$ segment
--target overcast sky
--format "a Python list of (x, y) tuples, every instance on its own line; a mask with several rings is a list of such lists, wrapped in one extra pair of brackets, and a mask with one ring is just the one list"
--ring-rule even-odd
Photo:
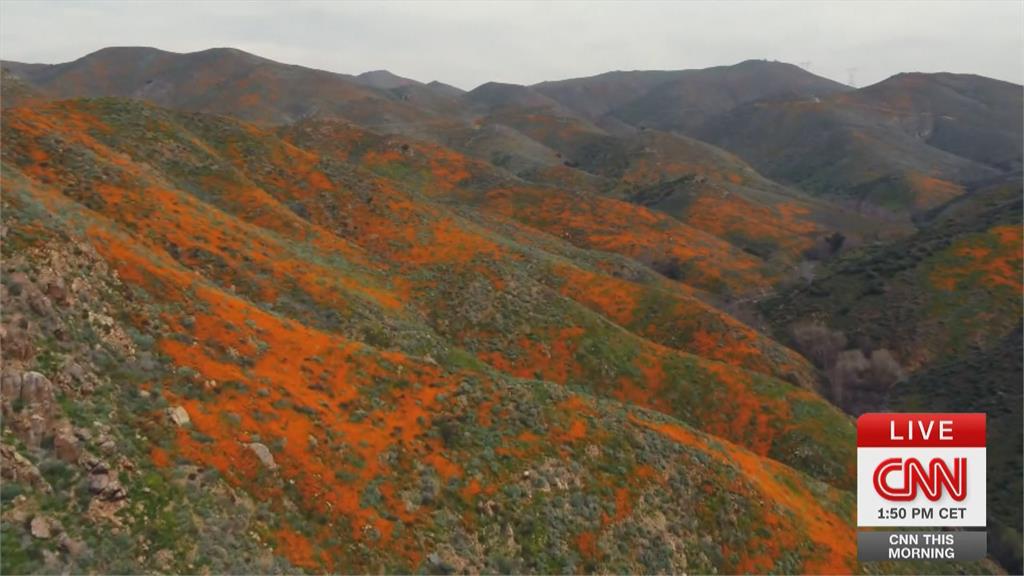
[(283, 62), (347, 73), (384, 69), (422, 81), (438, 80), (468, 89), (490, 80), (528, 84), (544, 80), (591, 75), (610, 70), (699, 68), (761, 58), (791, 62), (838, 81), (863, 86), (903, 71), (946, 71), (979, 74), (1020, 83), (1024, 80), (1024, 1), (997, 2), (701, 2), (661, 3), (569, 2), (462, 3), (252, 2), (119, 2), (0, 2), (0, 58), (22, 61), (52, 63), (72, 60), (105, 46), (150, 46), (182, 53), (227, 45)]

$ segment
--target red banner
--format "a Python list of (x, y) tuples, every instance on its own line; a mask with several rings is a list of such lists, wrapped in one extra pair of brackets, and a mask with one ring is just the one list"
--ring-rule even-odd
[(857, 447), (986, 447), (986, 415), (982, 413), (867, 413), (857, 419)]

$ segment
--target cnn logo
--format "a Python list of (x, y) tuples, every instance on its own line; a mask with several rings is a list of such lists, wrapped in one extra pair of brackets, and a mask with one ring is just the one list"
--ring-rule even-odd
[[(967, 458), (953, 458), (953, 466), (948, 466), (946, 461), (940, 458), (931, 458), (927, 468), (915, 457), (909, 458), (889, 458), (879, 463), (873, 474), (873, 482), (876, 493), (884, 499), (892, 501), (912, 501), (917, 498), (919, 489), (929, 501), (938, 501), (945, 491), (953, 501), (962, 502), (967, 497)], [(889, 482), (893, 476), (902, 480), (898, 487)]]
[(986, 501), (987, 469), (986, 448), (986, 415), (981, 413), (866, 413), (857, 419), (857, 517), (859, 527), (983, 527), (987, 524)]

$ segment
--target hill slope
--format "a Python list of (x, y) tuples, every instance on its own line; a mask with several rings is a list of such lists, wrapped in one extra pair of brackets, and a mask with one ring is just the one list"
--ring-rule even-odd
[[(401, 134), (438, 143), (494, 164), (498, 171), (506, 171), (537, 184), (590, 190), (641, 202), (679, 218), (692, 212), (679, 210), (680, 196), (667, 203), (650, 202), (642, 190), (618, 190), (620, 179), (641, 188), (680, 178), (711, 178), (715, 185), (686, 192), (703, 200), (693, 203), (694, 220), (709, 232), (765, 257), (781, 249), (788, 267), (799, 252), (836, 227), (851, 221), (848, 215), (788, 190), (779, 197), (780, 187), (758, 175), (747, 164), (713, 146), (657, 132), (613, 134), (534, 87), (489, 83), (467, 93), (405, 79), (381, 70), (355, 77), (282, 64), (232, 49), (215, 49), (183, 55), (149, 48), (107, 48), (68, 63), (53, 65), (4, 63), (4, 69), (49, 98), (111, 96), (142, 99), (171, 108), (229, 115), (266, 124), (284, 124), (311, 117), (345, 119), (376, 131)], [(729, 83), (734, 76), (753, 83), (748, 70), (790, 70), (775, 64), (749, 63), (701, 72), (695, 76)], [(770, 220), (798, 220), (776, 227), (766, 221), (757, 234), (792, 238), (753, 238), (741, 232), (737, 214), (747, 207)], [(735, 195), (740, 207), (730, 206), (716, 215), (717, 202), (707, 200), (723, 193)], [(858, 224), (843, 232), (851, 236), (876, 234)], [(740, 99), (759, 95), (753, 84)], [(808, 80), (797, 74), (794, 86)]]
[[(23, 403), (10, 406), (10, 448), (27, 462), (16, 510), (93, 549), (94, 555), (48, 557), (18, 524), (5, 525), (5, 543), (29, 537), (24, 554), (3, 555), (13, 571), (60, 560), (82, 569), (189, 569), (198, 563), (220, 571), (260, 560), (334, 571), (442, 569), (561, 571), (607, 567), (628, 570), (841, 570), (852, 568), (850, 494), (788, 467), (776, 458), (847, 489), (852, 468), (851, 425), (814, 394), (771, 378), (683, 353), (627, 331), (621, 311), (608, 309), (597, 288), (659, 292), (584, 269), (618, 257), (595, 254), (577, 264), (480, 229), (473, 220), (353, 167), (281, 141), (272, 133), (221, 118), (171, 113), (135, 103), (101, 99), (4, 110), (5, 257), (18, 273), (5, 275), (5, 349), (20, 349), (4, 380), (64, 382), (65, 367), (76, 364), (66, 387), (48, 386), (56, 405), (22, 391)], [(161, 516), (161, 507), (183, 489), (248, 498), (271, 507), (223, 528), (222, 552), (190, 555), (200, 523), (225, 522), (223, 502), (181, 520)], [(124, 491), (85, 492), (80, 503), (38, 508), (32, 470), (60, 495), (94, 476), (114, 477)], [(102, 405), (131, 406), (123, 415), (101, 418), (124, 458), (89, 464), (105, 440), (54, 440), (65, 421), (89, 438)], [(141, 546), (167, 550), (134, 564), (104, 545), (118, 527), (101, 516), (115, 512)], [(113, 269), (90, 278), (64, 267), (58, 280), (76, 296), (58, 299), (36, 263), (50, 261), (35, 254)], [(594, 291), (565, 290), (581, 303), (533, 279), (533, 269), (549, 259), (575, 282), (586, 282)], [(84, 286), (100, 288), (109, 324), (101, 333), (87, 323), (101, 321), (82, 311)], [(499, 316), (531, 315), (535, 305), (552, 323), (510, 316), (509, 327), (527, 323), (516, 346), (491, 329)], [(643, 520), (666, 508), (691, 511), (654, 527)], [(677, 310), (730, 320), (696, 302), (680, 299)], [(55, 428), (20, 428), (43, 410)], [(709, 500), (699, 487), (720, 485), (732, 486)], [(632, 556), (640, 541), (656, 542), (649, 555)], [(490, 292), (491, 311), (467, 298)], [(565, 255), (577, 250), (552, 239), (542, 239)], [(191, 474), (200, 484), (177, 485), (175, 478)], [(84, 451), (73, 457), (62, 447), (69, 442)], [(770, 526), (767, 536), (740, 526)], [(91, 355), (95, 337), (106, 357)], [(515, 379), (535, 373), (548, 381)]]
[(289, 122), (313, 115), (337, 115), (368, 120), (382, 124), (397, 122), (414, 123), (430, 115), (425, 111), (402, 102), (360, 78), (275, 62), (235, 49), (219, 48), (184, 54), (139, 47), (104, 48), (72, 62), (54, 65), (22, 64), (5, 61), (2, 66), (53, 96), (62, 98), (109, 96), (143, 99), (165, 107), (230, 115), (261, 123)]
[(747, 104), (711, 120), (696, 131), (697, 136), (737, 153), (768, 176), (812, 192), (846, 200), (853, 205), (878, 207), (894, 213), (919, 213), (942, 204), (963, 193), (965, 184), (1020, 170), (1024, 89), (1020, 86), (980, 77), (948, 74), (898, 75), (873, 86), (820, 98), (785, 99)]
[[(990, 438), (999, 438), (989, 455), (990, 497), (989, 515), (996, 534), (993, 551), (1011, 572), (1020, 566), (1021, 503), (1021, 383), (1024, 379), (1020, 361), (1022, 269), (1022, 188), (1019, 180), (980, 188), (935, 211), (922, 231), (896, 243), (853, 252), (831, 263), (808, 285), (792, 288), (762, 303), (762, 309), (780, 337), (795, 343), (832, 375), (833, 400), (855, 414), (875, 410), (916, 411), (976, 411), (988, 413)], [(903, 368), (901, 377), (881, 376), (875, 357), (879, 349), (890, 351)], [(824, 326), (811, 333), (806, 326), (816, 323)]]
[(630, 125), (690, 133), (708, 118), (749, 102), (783, 96), (824, 96), (850, 89), (843, 85), (815, 75), (789, 64), (756, 60), (749, 60), (734, 65), (690, 70), (613, 72), (591, 77), (539, 83), (534, 88), (592, 119), (611, 117)]

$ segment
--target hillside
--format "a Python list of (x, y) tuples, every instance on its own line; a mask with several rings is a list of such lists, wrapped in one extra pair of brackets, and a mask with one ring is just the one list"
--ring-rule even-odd
[(616, 71), (588, 77), (543, 82), (532, 86), (538, 91), (589, 118), (601, 118), (614, 110), (646, 94), (652, 89), (681, 75), (682, 71), (666, 71)]
[(913, 370), (937, 360), (963, 354), (975, 347), (985, 347), (1015, 329), (1020, 309), (1021, 229), (1021, 184), (1017, 180), (981, 188), (935, 212), (919, 233), (890, 244), (866, 247), (825, 265), (808, 284), (797, 286), (764, 303), (764, 311), (780, 332), (795, 323), (815, 317), (827, 318), (831, 327), (847, 332), (851, 342), (866, 348), (884, 347), (894, 351), (905, 367)]
[[(673, 564), (633, 564), (603, 542), (621, 541), (631, 517), (644, 518), (646, 506), (664, 507), (648, 497), (638, 500), (644, 486), (660, 486), (658, 478), (671, 482), (674, 457), (660, 464), (654, 453), (712, 449), (700, 427), (747, 444), (752, 459), (774, 455), (847, 488), (852, 461), (848, 442), (824, 433), (831, 409), (809, 392), (698, 357), (673, 353), (536, 283), (530, 270), (548, 258), (495, 236), (427, 201), (278, 140), (272, 134), (214, 117), (178, 115), (112, 100), (39, 106), (4, 111), (5, 222), (12, 259), (29, 250), (68, 252), (59, 239), (69, 237), (109, 264), (117, 275), (107, 277), (116, 334), (133, 334), (110, 342), (125, 361), (144, 353), (149, 369), (131, 375), (133, 384), (109, 385), (103, 362), (82, 353), (78, 341), (47, 340), (50, 330), (89, 334), (87, 327), (39, 313), (31, 269), (4, 276), (9, 302), (26, 302), (20, 329), (14, 316), (6, 336), (29, 347), (22, 362), (7, 367), (40, 371), (58, 381), (58, 368), (74, 361), (109, 395), (147, 393), (124, 432), (143, 427), (156, 446), (117, 466), (117, 477), (128, 496), (113, 498), (117, 511), (128, 505), (147, 507), (150, 497), (137, 492), (144, 478), (162, 488), (184, 467), (197, 467), (260, 501), (278, 502), (294, 512), (262, 528), (292, 565), (353, 571), (372, 567), (413, 568), (438, 557), (484, 569), (562, 570), (597, 557), (625, 569), (667, 568)], [(521, 540), (506, 555), (487, 558), (438, 540), (420, 541), (446, 514), (483, 545), (490, 537), (457, 511), (509, 476), (527, 479), (516, 493), (505, 491), (491, 495)], [(606, 521), (568, 514), (566, 532), (542, 536), (536, 515), (559, 506), (559, 486), (593, 486), (596, 510), (608, 505)], [(780, 560), (723, 532), (722, 543), (745, 556), (687, 556), (691, 566), (771, 566)], [(170, 546), (148, 512), (127, 513), (148, 545)], [(692, 421), (698, 428), (591, 397), (590, 394), (631, 400)], [(812, 544), (805, 561), (848, 562), (850, 556), (831, 543)], [(765, 394), (759, 413), (729, 416), (732, 397)], [(348, 226), (336, 220), (340, 212), (312, 208), (356, 202), (367, 208)], [(177, 430), (161, 423), (162, 406), (182, 408), (190, 423)], [(653, 441), (650, 457), (630, 442), (616, 449), (631, 428)], [(653, 484), (617, 484), (630, 476), (620, 467), (633, 460)], [(796, 461), (789, 446), (820, 443), (833, 462), (803, 452)], [(848, 525), (845, 493), (836, 491), (836, 526)], [(735, 496), (776, 488), (758, 475)], [(771, 410), (810, 417), (804, 430), (790, 428), (792, 416), (767, 417)], [(335, 542), (323, 530), (340, 522), (354, 538)], [(73, 460), (49, 484), (80, 478)], [(517, 346), (505, 341), (507, 329), (525, 323)], [(550, 325), (531, 324), (530, 299)], [(580, 549), (547, 548), (546, 542), (583, 542)], [(535, 375), (570, 387), (507, 377)], [(50, 392), (57, 397), (79, 398), (74, 387)], [(46, 441), (37, 449), (30, 435), (26, 452), (47, 454)], [(59, 517), (75, 538), (75, 516)], [(600, 461), (614, 462), (620, 473), (600, 471)], [(538, 410), (553, 398), (565, 411)], [(599, 457), (590, 456), (585, 448), (599, 438)], [(438, 286), (429, 270), (446, 274), (446, 286)], [(101, 400), (86, 394), (76, 401), (86, 406)], [(566, 274), (583, 274), (559, 257)], [(697, 515), (691, 529), (707, 534)], [(552, 456), (571, 459), (551, 469)], [(392, 207), (375, 218), (375, 204)], [(538, 443), (547, 433), (564, 440)], [(74, 278), (60, 278), (64, 285), (79, 285)], [(579, 439), (579, 461), (570, 446)]]
[(112, 96), (143, 99), (162, 106), (180, 109), (238, 116), (249, 121), (272, 124), (295, 121), (313, 115), (338, 115), (369, 120), (382, 124), (395, 122), (412, 123), (423, 121), (430, 116), (425, 111), (389, 97), (387, 93), (356, 77), (280, 63), (230, 48), (219, 48), (183, 54), (142, 47), (104, 48), (72, 62), (54, 65), (24, 64), (4, 61), (3, 67), (33, 85), (58, 98)]
[(840, 202), (861, 212), (896, 220), (941, 205), (981, 180), (1020, 171), (1023, 99), (1021, 86), (975, 75), (904, 73), (857, 91), (787, 64), (752, 60), (729, 66), (699, 70), (614, 72), (586, 78), (541, 83), (532, 88), (598, 124), (665, 131), (692, 136), (734, 152), (766, 176)]
[[(800, 229), (787, 248), (786, 265), (792, 265), (792, 249), (798, 252), (837, 226), (850, 236), (876, 236), (880, 232), (872, 223), (853, 220), (844, 211), (812, 201), (796, 191), (788, 190), (779, 198), (780, 186), (765, 179), (737, 158), (710, 145), (661, 133), (611, 134), (576, 111), (544, 93), (541, 88), (489, 82), (467, 93), (437, 84), (422, 84), (381, 70), (350, 76), (283, 64), (229, 48), (179, 54), (148, 48), (107, 48), (63, 65), (3, 63), (10, 76), (50, 98), (109, 96), (139, 98), (170, 108), (229, 115), (263, 124), (286, 124), (308, 118), (343, 119), (378, 132), (398, 134), (433, 142), (493, 164), (496, 169), (541, 185), (592, 190), (627, 200), (637, 199), (658, 210), (664, 205), (644, 199), (642, 190), (621, 191), (620, 180), (642, 188), (677, 179), (712, 178), (714, 186), (701, 188), (700, 197), (734, 193), (739, 203), (770, 218), (780, 209), (797, 223), (783, 226), (787, 238)], [(711, 213), (715, 204), (704, 200), (695, 223), (741, 248), (766, 257), (777, 252), (778, 239), (765, 243), (736, 232), (736, 208), (721, 216), (728, 224), (720, 225)], [(774, 64), (748, 63), (701, 72), (694, 78), (746, 77), (748, 69), (769, 75), (778, 68), (788, 73), (789, 67)], [(678, 201), (664, 204), (669, 216), (682, 217)], [(794, 85), (808, 81), (798, 74)], [(762, 233), (776, 228), (762, 225)], [(781, 77), (776, 86), (791, 81)]]
[(701, 138), (735, 152), (767, 176), (847, 203), (864, 211), (881, 210), (892, 215), (919, 214), (955, 198), (976, 182), (1020, 170), (1024, 90), (1020, 86), (975, 76), (944, 74), (899, 75), (869, 87), (819, 98), (785, 99), (747, 104), (707, 122), (695, 134)]
[[(854, 414), (880, 410), (909, 411), (978, 411), (988, 413), (990, 438), (1000, 438), (988, 458), (991, 481), (989, 514), (998, 537), (992, 549), (1012, 572), (1021, 564), (1019, 511), (1022, 505), (1019, 477), (1022, 416), (1020, 383), (1024, 380), (1020, 359), (1022, 302), (1022, 196), (1020, 180), (982, 187), (934, 211), (920, 233), (889, 245), (865, 248), (827, 264), (810, 283), (784, 291), (760, 305), (780, 340), (791, 342), (830, 373), (832, 400)], [(881, 376), (875, 357), (879, 350), (889, 351), (902, 367), (899, 375)], [(807, 325), (819, 325), (812, 333)]]
[(1019, 573), (1024, 567), (1024, 552), (1022, 546), (1021, 494), (1024, 490), (1019, 472), (1022, 468), (1021, 455), (1024, 450), (1024, 444), (1018, 431), (1024, 428), (1021, 407), (1024, 397), (1019, 383), (1024, 377), (1020, 352), (1024, 346), (1022, 342), (1022, 327), (1018, 325), (999, 341), (950, 359), (937, 362), (933, 367), (917, 373), (892, 393), (890, 404), (902, 410), (938, 412), (945, 411), (965, 411), (984, 412), (989, 415), (989, 436), (1000, 439), (989, 448), (991, 486), (996, 487), (989, 492), (989, 507), (990, 553), (1011, 573)]
[(612, 113), (615, 117), (634, 125), (692, 134), (709, 119), (750, 102), (781, 97), (819, 98), (849, 90), (847, 86), (812, 74), (791, 64), (751, 60), (731, 66), (692, 71), (658, 86), (642, 97), (618, 108)]
[(535, 86), (537, 90), (590, 118), (612, 117), (633, 126), (690, 133), (708, 119), (749, 102), (782, 96), (821, 97), (850, 89), (843, 85), (815, 75), (790, 64), (757, 60), (748, 60), (734, 65), (691, 70), (613, 72), (591, 77), (541, 83)]

